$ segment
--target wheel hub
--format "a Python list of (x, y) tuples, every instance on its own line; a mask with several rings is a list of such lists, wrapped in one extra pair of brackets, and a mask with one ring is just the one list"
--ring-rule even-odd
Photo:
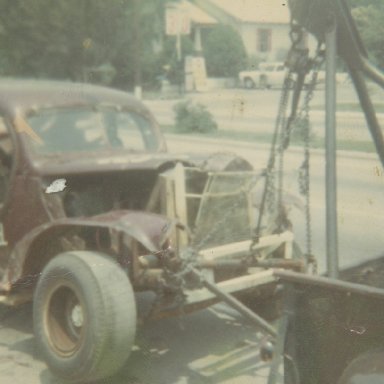
[(69, 356), (76, 352), (81, 345), (82, 341), (82, 335), (86, 326), (86, 314), (83, 307), (76, 290), (65, 284), (58, 287), (52, 295), (48, 303), (47, 310), (47, 335), (52, 346), (60, 356)]
[(84, 321), (84, 317), (82, 308), (80, 304), (76, 304), (72, 309), (71, 314), (71, 320), (73, 324), (76, 328), (79, 328), (83, 326)]

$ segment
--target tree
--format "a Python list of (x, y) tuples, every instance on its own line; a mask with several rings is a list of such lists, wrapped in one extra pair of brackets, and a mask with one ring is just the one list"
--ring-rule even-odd
[(384, 18), (384, 4), (382, 0), (356, 0), (351, 3), (356, 6), (353, 8), (352, 13), (366, 47), (372, 60), (380, 67), (384, 69), (384, 26), (383, 22)]
[[(132, 0), (0, 0), (0, 75), (79, 80), (87, 80), (97, 82), (97, 70), (108, 68), (117, 71), (113, 85), (126, 88), (133, 84), (133, 68), (134, 64), (132, 22)], [(139, 13), (141, 34), (143, 42), (140, 55), (141, 65), (144, 76), (152, 76), (155, 71), (157, 53), (154, 51), (152, 42), (163, 35), (163, 13), (165, 0), (137, 1), (140, 5)]]
[(207, 34), (203, 42), (203, 49), (206, 60), (207, 71), (209, 76), (218, 77), (237, 77), (239, 71), (241, 71), (246, 65), (247, 57), (244, 45), (242, 40), (238, 33), (233, 28), (221, 24), (216, 26), (210, 31)]
[[(136, 2), (139, 6), (140, 28), (141, 41), (140, 48), (140, 59), (143, 83), (144, 86), (151, 87), (157, 82), (157, 78), (162, 74), (163, 70), (162, 52), (164, 51), (164, 34), (165, 4), (169, 1), (165, 0), (148, 0), (144, 1), (140, 0)], [(134, 62), (132, 46), (134, 45), (133, 38), (135, 34), (132, 28), (134, 24), (131, 19), (135, 16), (132, 13), (132, 8), (129, 4), (125, 9), (126, 17), (126, 22), (129, 27), (125, 30), (126, 44), (112, 62), (117, 69), (117, 75), (115, 79), (115, 85), (126, 84), (132, 84), (133, 80), (133, 70)], [(129, 0), (128, 3), (133, 1)]]
[(383, 4), (382, 0), (349, 0), (348, 2), (351, 6), (352, 8), (364, 6), (369, 6), (371, 5), (377, 7), (381, 7)]

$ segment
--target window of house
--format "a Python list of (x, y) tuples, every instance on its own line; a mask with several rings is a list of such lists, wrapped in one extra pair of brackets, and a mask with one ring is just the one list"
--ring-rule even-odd
[(258, 29), (257, 34), (258, 40), (257, 38), (258, 50), (260, 52), (269, 52), (271, 49), (271, 39), (272, 31), (269, 29)]

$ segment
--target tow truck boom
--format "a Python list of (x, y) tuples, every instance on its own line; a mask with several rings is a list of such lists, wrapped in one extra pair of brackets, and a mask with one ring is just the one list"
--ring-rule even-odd
[[(284, 383), (289, 384), (306, 383), (321, 384), (325, 383), (346, 384), (371, 384), (384, 382), (384, 306), (384, 254), (375, 260), (370, 260), (352, 270), (342, 273), (340, 279), (277, 271), (274, 273), (285, 286), (284, 316), (279, 329), (275, 352), (268, 384), (275, 384), (279, 362), (284, 356), (285, 366)], [(384, 167), (384, 137), (366, 83), (367, 78), (384, 88), (384, 75), (371, 64), (346, 0), (289, 0), (292, 22), (314, 35), (320, 44), (324, 44), (329, 37), (330, 30), (334, 29), (336, 52), (346, 65), (355, 88), (380, 160)], [(332, 105), (335, 112), (336, 105)]]
[(363, 75), (366, 76), (382, 87), (384, 87), (384, 76), (368, 59), (368, 55), (350, 11), (349, 7), (346, 0), (290, 0), (289, 2), (292, 18), (294, 21), (316, 37), (319, 42), (325, 42), (325, 37), (327, 32), (334, 22), (337, 27), (337, 52), (346, 64), (357, 93), (378, 154), (384, 167), (384, 138), (378, 121), (375, 112)]

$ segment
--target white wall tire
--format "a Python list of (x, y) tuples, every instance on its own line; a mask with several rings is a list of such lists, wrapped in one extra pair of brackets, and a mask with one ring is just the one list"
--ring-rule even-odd
[(70, 382), (86, 382), (103, 379), (112, 375), (122, 367), (128, 358), (134, 341), (136, 329), (136, 308), (133, 290), (126, 274), (112, 259), (102, 254), (85, 251), (62, 253), (49, 262), (44, 269), (37, 285), (34, 297), (33, 313), (35, 337), (48, 366), (58, 376)]

